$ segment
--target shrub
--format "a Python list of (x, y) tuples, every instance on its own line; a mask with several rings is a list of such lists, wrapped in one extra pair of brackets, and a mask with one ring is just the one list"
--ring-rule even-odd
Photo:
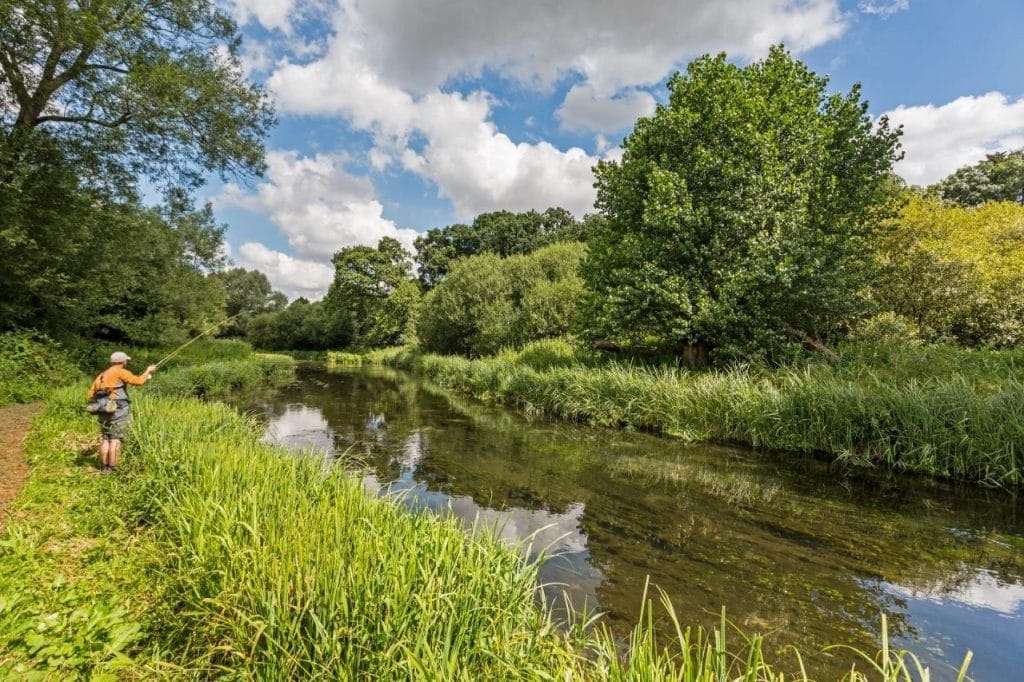
[(27, 331), (0, 333), (0, 405), (30, 402), (41, 399), (54, 387), (73, 383), (81, 378), (81, 373), (60, 344), (43, 334)]
[(572, 328), (583, 289), (577, 270), (586, 250), (584, 245), (576, 243), (561, 243), (544, 248), (527, 255), (501, 258), (493, 254), (474, 256), (457, 263), (448, 276), (424, 297), (418, 321), (419, 339), (425, 348), (436, 352), (478, 355), (494, 353), (505, 347), (517, 347), (534, 340), (565, 335)]

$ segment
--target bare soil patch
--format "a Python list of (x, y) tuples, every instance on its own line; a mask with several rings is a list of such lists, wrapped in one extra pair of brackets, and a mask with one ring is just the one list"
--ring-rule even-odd
[(0, 530), (6, 525), (6, 506), (18, 493), (24, 484), (28, 474), (28, 467), (25, 460), (24, 445), (25, 438), (33, 418), (42, 408), (42, 402), (25, 405), (13, 405), (0, 408)]

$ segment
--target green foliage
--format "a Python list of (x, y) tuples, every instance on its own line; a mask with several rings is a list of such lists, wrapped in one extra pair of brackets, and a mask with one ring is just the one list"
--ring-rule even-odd
[(398, 284), (392, 292), (369, 310), (363, 333), (358, 340), (360, 347), (386, 347), (401, 343), (411, 343), (416, 341), (416, 323), (421, 296), (419, 288), (412, 280), (404, 280)]
[(778, 46), (765, 59), (742, 68), (728, 62), (724, 56), (699, 58), (669, 81), (670, 98), (651, 118), (641, 119), (624, 143), (621, 162), (601, 161), (596, 170), (599, 208), (609, 220), (588, 239), (591, 251), (582, 273), (590, 291), (583, 328), (589, 338), (677, 349), (694, 344), (709, 345), (718, 361), (775, 355), (805, 335), (827, 340), (840, 337), (848, 321), (866, 308), (859, 294), (872, 274), (875, 236), (892, 203), (891, 166), (897, 156), (899, 131), (890, 130), (885, 119), (873, 122), (856, 86), (846, 95), (826, 93), (827, 79), (816, 75)]
[(223, 314), (223, 287), (204, 273), (220, 265), (219, 250), (223, 228), (215, 223), (209, 206), (197, 210), (180, 192), (171, 192), (164, 207), (157, 209), (144, 208), (135, 200), (118, 201), (81, 187), (62, 153), (54, 149), (18, 166), (22, 171), (10, 183), (0, 177), (0, 234), (6, 254), (0, 265), (0, 286), (7, 292), (0, 303), (0, 319), (4, 328), (29, 326), (56, 336), (84, 336), (147, 345), (180, 341)]
[(902, 345), (916, 346), (921, 344), (920, 330), (914, 322), (891, 311), (878, 314), (864, 320), (852, 329), (847, 341), (856, 344), (861, 344), (869, 346)]
[(535, 339), (565, 335), (571, 329), (583, 289), (577, 270), (587, 248), (580, 243), (562, 243), (546, 247), (527, 255), (504, 258), (489, 253), (471, 257), (458, 262), (448, 277), (424, 297), (418, 320), (418, 335), (426, 349), (438, 352), (478, 355), (493, 353), (506, 346), (516, 347)]
[(417, 263), (419, 267), (419, 281), (424, 288), (430, 289), (444, 279), (459, 259), (490, 252), (503, 257), (527, 254), (545, 246), (559, 242), (585, 241), (587, 235), (602, 218), (588, 215), (581, 223), (563, 208), (550, 208), (541, 213), (533, 210), (522, 213), (500, 211), (480, 214), (471, 225), (457, 224), (429, 230), (415, 241)]
[(287, 306), (287, 298), (283, 293), (273, 290), (269, 281), (264, 273), (255, 270), (249, 271), (242, 268), (230, 268), (211, 275), (220, 281), (224, 288), (226, 297), (225, 312), (228, 318), (234, 318), (232, 323), (222, 328), (220, 332), (224, 336), (244, 335), (248, 323), (254, 316), (267, 312), (278, 312)]
[(56, 387), (70, 384), (80, 379), (82, 375), (62, 346), (44, 335), (32, 332), (19, 331), (0, 334), (0, 406), (13, 403), (26, 403), (41, 399)]
[(873, 288), (873, 295), (882, 306), (913, 322), (928, 340), (949, 339), (968, 346), (988, 345), (1000, 347), (1012, 347), (1024, 342), (1024, 207), (1008, 202), (990, 202), (971, 209), (947, 205), (935, 199), (910, 197), (883, 243), (881, 276)]
[(261, 89), (246, 82), (237, 55), (239, 36), (231, 17), (210, 0), (166, 0), (157, 4), (134, 1), (88, 3), (3, 0), (0, 4), (0, 77), (0, 143), (19, 155), (36, 143), (37, 130), (58, 139), (77, 165), (99, 184), (132, 185), (137, 174), (144, 173), (159, 182), (196, 183), (206, 171), (248, 175), (262, 172), (264, 151), (261, 140), (274, 121), (271, 104)]
[[(126, 351), (132, 359), (128, 368), (142, 369), (151, 364), (157, 364), (173, 351), (178, 350), (176, 346), (132, 347), (106, 342), (95, 342), (81, 339), (68, 342), (68, 352), (78, 366), (91, 377), (109, 365), (109, 356), (116, 351)], [(190, 344), (163, 365), (162, 371), (180, 366), (226, 361), (246, 360), (252, 357), (252, 347), (244, 341), (206, 338)]]
[[(332, 259), (336, 269), (334, 280), (324, 300), (324, 307), (340, 326), (351, 329), (352, 342), (358, 345), (389, 345), (399, 342), (413, 314), (416, 298), (408, 286), (399, 291), (401, 285), (409, 280), (412, 266), (411, 256), (397, 240), (384, 236), (376, 247), (354, 246), (342, 248)], [(389, 303), (393, 294), (399, 295)]]
[(988, 154), (985, 159), (973, 165), (961, 168), (928, 189), (942, 198), (965, 207), (978, 206), (988, 201), (995, 201), (1024, 203), (1024, 148), (1013, 151)]
[(281, 311), (261, 314), (251, 319), (246, 327), (246, 339), (258, 348), (268, 350), (324, 350), (349, 346), (353, 339), (352, 319), (342, 311), (337, 311), (323, 302), (311, 303), (301, 296)]
[(489, 401), (596, 425), (651, 430), (693, 441), (740, 443), (775, 450), (825, 454), (856, 464), (884, 464), (898, 469), (1009, 486), (1024, 484), (1024, 384), (1021, 380), (1024, 354), (1014, 351), (969, 351), (948, 347), (916, 347), (901, 345), (844, 347), (837, 359), (770, 369), (756, 366), (725, 371), (688, 371), (664, 367), (641, 367), (611, 362), (603, 363), (572, 350), (542, 346), (539, 361), (535, 348), (478, 360), (392, 350), (367, 359), (417, 370), (437, 384)]
[(331, 351), (326, 353), (326, 364), (328, 367), (345, 366), (361, 366), (363, 361), (363, 356), (355, 353)]
[(258, 354), (246, 359), (184, 365), (155, 376), (151, 383), (147, 384), (146, 394), (181, 398), (192, 397), (218, 400), (232, 397), (255, 388), (283, 385), (293, 380), (296, 362), (288, 356), (265, 354)]

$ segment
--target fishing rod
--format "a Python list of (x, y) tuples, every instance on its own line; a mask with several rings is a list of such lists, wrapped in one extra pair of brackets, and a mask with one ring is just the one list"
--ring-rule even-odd
[(178, 354), (193, 343), (210, 333), (219, 327), (225, 325), (241, 315), (243, 313), (239, 313), (216, 323), (175, 349), (158, 362), (154, 367), (158, 368), (166, 362)]

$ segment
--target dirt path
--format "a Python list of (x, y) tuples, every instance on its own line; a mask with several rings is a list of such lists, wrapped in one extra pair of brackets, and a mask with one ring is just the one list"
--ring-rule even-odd
[(25, 437), (33, 418), (42, 408), (42, 402), (26, 405), (14, 405), (0, 408), (0, 530), (6, 525), (6, 505), (18, 494), (28, 475), (28, 467), (26, 463), (23, 446)]

